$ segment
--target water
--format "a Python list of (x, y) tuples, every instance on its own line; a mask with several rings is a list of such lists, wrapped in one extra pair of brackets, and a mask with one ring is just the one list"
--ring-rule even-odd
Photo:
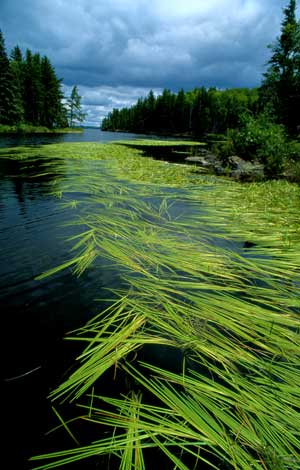
[[(40, 166), (38, 161), (29, 169), (24, 170), (21, 163), (0, 159), (0, 295), (3, 338), (1, 342), (3, 362), (2, 375), (3, 402), (5, 406), (3, 422), (6, 452), (9, 457), (10, 467), (20, 470), (30, 468), (27, 459), (35, 453), (41, 451), (44, 432), (54, 425), (53, 416), (46, 398), (51, 388), (60, 382), (64, 371), (72, 364), (76, 353), (74, 346), (62, 339), (67, 331), (83, 325), (92, 315), (100, 310), (101, 306), (95, 301), (103, 287), (119, 285), (118, 274), (105, 269), (105, 275), (92, 269), (80, 278), (74, 277), (70, 271), (65, 271), (43, 281), (36, 281), (35, 277), (42, 272), (65, 261), (69, 256), (69, 247), (64, 239), (73, 232), (62, 225), (68, 220), (68, 213), (62, 210), (53, 197), (49, 195), (49, 183), (59, 178), (58, 173), (33, 180), (32, 176), (40, 172)], [(82, 134), (23, 136), (1, 136), (0, 146), (31, 145), (67, 141), (95, 141), (104, 142), (124, 138), (124, 135), (108, 134), (89, 128)], [(61, 164), (57, 168), (60, 174), (65, 172)], [(135, 136), (126, 134), (127, 139)]]
[(139, 134), (115, 132), (104, 132), (92, 127), (91, 129), (86, 129), (81, 133), (57, 134), (15, 135), (16, 134), (4, 135), (6, 134), (0, 135), (0, 147), (11, 146), (17, 146), (36, 145), (67, 142), (92, 142), (107, 143), (120, 140), (149, 139), (169, 140), (175, 138), (171, 137), (162, 137)]
[[(37, 159), (31, 167), (24, 168), (24, 164), (13, 161), (0, 159), (0, 293), (2, 318), (3, 346), (2, 356), (5, 360), (2, 369), (2, 383), (4, 394), (5, 412), (2, 420), (5, 437), (4, 447), (9, 458), (9, 467), (21, 470), (31, 468), (27, 461), (30, 456), (45, 451), (50, 451), (49, 438), (43, 440), (43, 434), (57, 424), (47, 399), (50, 390), (60, 383), (66, 370), (72, 366), (77, 352), (81, 351), (81, 344), (76, 351), (73, 343), (62, 341), (66, 332), (81, 326), (105, 305), (94, 299), (105, 296), (106, 288), (116, 288), (120, 286), (120, 277), (117, 269), (90, 269), (79, 279), (68, 269), (42, 281), (35, 280), (39, 274), (69, 259), (70, 255), (67, 237), (74, 234), (74, 229), (65, 225), (71, 216), (69, 211), (64, 210), (49, 193), (49, 184), (55, 182), (59, 186), (60, 178), (68, 178), (68, 169), (61, 160), (56, 162), (56, 173), (33, 179), (41, 170), (41, 163)], [(144, 136), (134, 134), (106, 133), (93, 129), (88, 129), (82, 134), (23, 136), (4, 136), (0, 138), (0, 146), (39, 145), (43, 143), (72, 142), (82, 141), (107, 142), (114, 140), (140, 138)], [(74, 446), (64, 432), (65, 448)], [(187, 209), (179, 206), (175, 208), (180, 212)], [(54, 440), (53, 451), (58, 446)]]
[[(37, 160), (28, 168), (16, 161), (0, 158), (0, 296), (2, 319), (3, 345), (2, 356), (5, 360), (2, 369), (2, 386), (4, 394), (5, 412), (2, 420), (5, 437), (4, 447), (9, 458), (10, 468), (21, 470), (33, 467), (28, 462), (29, 457), (43, 451), (49, 451), (49, 437), (43, 445), (43, 434), (57, 424), (47, 399), (50, 390), (61, 382), (64, 372), (74, 363), (74, 359), (82, 346), (76, 351), (74, 344), (63, 340), (66, 332), (81, 326), (104, 306), (94, 299), (105, 296), (103, 288), (120, 286), (119, 272), (106, 269), (102, 271), (91, 268), (80, 279), (73, 275), (69, 269), (41, 281), (34, 279), (41, 273), (67, 260), (70, 254), (66, 238), (75, 233), (64, 225), (70, 216), (68, 211), (62, 210), (55, 199), (49, 195), (49, 184), (55, 180), (58, 184), (61, 177), (67, 177), (67, 170), (61, 161), (56, 163), (57, 174), (51, 174), (46, 177), (31, 178), (41, 172), (41, 163)], [(0, 147), (36, 145), (65, 142), (98, 142), (103, 143), (118, 140), (141, 138), (146, 136), (131, 134), (102, 132), (97, 129), (86, 129), (83, 133), (54, 135), (1, 135)], [(73, 443), (67, 440), (65, 447), (71, 447)], [(53, 442), (53, 450), (57, 443)]]

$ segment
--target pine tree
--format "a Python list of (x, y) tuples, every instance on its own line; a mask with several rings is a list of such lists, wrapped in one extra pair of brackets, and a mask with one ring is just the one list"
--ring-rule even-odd
[(24, 82), (24, 74), (23, 59), (21, 49), (17, 46), (12, 50), (10, 58), (11, 58), (10, 63), (11, 70), (13, 75), (13, 79), (15, 86), (15, 96), (20, 113), (20, 118), (23, 122), (24, 118), (24, 102), (23, 98)]
[(84, 121), (86, 114), (82, 112), (81, 103), (81, 97), (78, 93), (77, 86), (74, 86), (72, 89), (71, 95), (67, 100), (67, 113), (70, 127), (74, 127), (75, 123), (79, 123)]
[(174, 118), (175, 124), (175, 130), (180, 133), (184, 132), (188, 130), (189, 120), (189, 109), (185, 93), (183, 89), (180, 89), (178, 93), (177, 94), (175, 104), (175, 114)]
[(22, 118), (22, 110), (20, 104), (18, 100), (17, 92), (17, 88), (11, 68), (9, 60), (6, 53), (4, 38), (2, 33), (0, 30), (0, 123), (10, 125), (15, 124), (20, 122)]
[(37, 126), (41, 124), (42, 107), (43, 99), (43, 91), (41, 83), (41, 59), (39, 54), (37, 53), (33, 55), (31, 51), (27, 49), (24, 65), (24, 96), (25, 118), (26, 122)]
[(279, 122), (284, 124), (290, 131), (294, 132), (300, 123), (300, 25), (296, 18), (296, 0), (290, 0), (288, 6), (283, 10), (284, 16), (281, 26), (281, 33), (275, 44), (270, 46), (273, 53), (269, 62), (269, 67), (266, 73), (260, 92), (263, 104), (275, 118)]
[(44, 56), (41, 61), (41, 81), (42, 99), (40, 124), (49, 128), (65, 126), (65, 117), (62, 102), (63, 95), (61, 89), (61, 81), (57, 78), (54, 70), (48, 58)]

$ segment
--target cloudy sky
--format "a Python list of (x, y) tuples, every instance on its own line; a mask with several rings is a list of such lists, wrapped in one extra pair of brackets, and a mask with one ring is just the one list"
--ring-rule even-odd
[(24, 50), (28, 48), (49, 57), (56, 70), (58, 77), (63, 79), (65, 94), (69, 93), (73, 85), (77, 84), (87, 116), (86, 124), (98, 126), (102, 118), (113, 108), (128, 106), (134, 103), (138, 97), (145, 96), (151, 88), (158, 94), (164, 87), (176, 91), (181, 88), (187, 90), (199, 86), (214, 86), (220, 88), (258, 86), (270, 53), (266, 46), (274, 41), (279, 34), (283, 8), (289, 0), (48, 0), (0, 0), (0, 27), (3, 31), (8, 52), (17, 44)]

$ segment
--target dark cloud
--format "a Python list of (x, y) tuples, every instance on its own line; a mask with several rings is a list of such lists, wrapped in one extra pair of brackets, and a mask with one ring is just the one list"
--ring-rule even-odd
[(70, 3), (62, 0), (1, 0), (0, 15), (0, 27), (4, 33), (9, 50), (17, 43), (24, 49), (29, 48), (49, 57), (67, 88), (77, 84), (90, 115), (90, 124), (98, 112), (98, 118), (114, 107), (120, 107), (126, 102), (128, 106), (139, 96), (145, 95), (152, 88), (159, 90), (166, 87), (175, 90), (182, 87), (187, 89), (203, 85), (223, 88), (258, 85), (269, 53), (266, 46), (279, 34), (282, 11), (288, 0), (211, 0), (207, 2), (196, 0), (151, 0), (74, 0)]

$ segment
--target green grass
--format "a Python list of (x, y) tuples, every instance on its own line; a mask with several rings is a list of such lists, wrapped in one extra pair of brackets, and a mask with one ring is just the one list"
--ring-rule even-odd
[[(69, 375), (51, 394), (59, 426), (80, 443), (70, 449), (32, 457), (36, 469), (51, 469), (78, 461), (103, 459), (107, 456), (122, 470), (149, 468), (149, 453), (168, 460), (170, 469), (212, 468), (233, 470), (295, 470), (299, 468), (299, 411), (300, 389), (299, 349), (299, 313), (300, 259), (299, 186), (284, 182), (253, 183), (244, 185), (199, 174), (191, 166), (167, 164), (143, 157), (140, 150), (119, 145), (77, 144), (60, 144), (37, 149), (29, 148), (10, 154), (10, 158), (20, 158), (23, 164), (30, 166), (36, 157), (45, 156), (45, 173), (57, 166), (57, 159), (62, 161), (68, 177), (52, 183), (54, 195), (59, 196), (61, 205), (73, 212), (77, 235), (68, 241), (74, 248), (65, 264), (40, 275), (44, 278), (60, 269), (72, 268), (78, 276), (92, 265), (103, 269), (103, 262), (117, 269), (126, 288), (111, 292), (114, 302), (78, 330), (69, 334), (67, 340), (82, 343), (83, 349)], [(70, 403), (77, 405), (78, 414), (69, 421), (63, 419), (60, 405)], [(99, 435), (89, 443), (79, 433), (81, 424), (99, 430)], [(109, 380), (113, 391), (116, 380), (123, 384), (119, 393), (105, 393)], [(0, 150), (0, 156), (8, 157), (8, 149)]]

